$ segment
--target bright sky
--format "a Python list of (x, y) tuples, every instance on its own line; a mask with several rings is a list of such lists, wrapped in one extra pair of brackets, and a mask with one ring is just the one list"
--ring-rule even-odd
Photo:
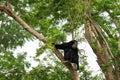
[(13, 55), (17, 56), (15, 55), (19, 53), (26, 52), (27, 52), (27, 58), (26, 58), (28, 62), (30, 62), (32, 67), (34, 67), (38, 65), (39, 64), (35, 61), (34, 60), (33, 58), (36, 54), (36, 50), (39, 46), (39, 41), (37, 40), (33, 40), (35, 41), (29, 41), (25, 43), (23, 47), (18, 47), (14, 52), (15, 54)]

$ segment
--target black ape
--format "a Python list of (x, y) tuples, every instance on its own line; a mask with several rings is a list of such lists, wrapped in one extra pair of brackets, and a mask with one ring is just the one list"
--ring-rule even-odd
[(64, 50), (64, 58), (67, 62), (68, 61), (72, 63), (75, 63), (77, 66), (77, 71), (79, 68), (79, 63), (78, 59), (79, 59), (78, 53), (77, 42), (76, 40), (73, 40), (67, 43), (60, 44), (56, 44), (55, 47), (56, 49), (60, 49)]

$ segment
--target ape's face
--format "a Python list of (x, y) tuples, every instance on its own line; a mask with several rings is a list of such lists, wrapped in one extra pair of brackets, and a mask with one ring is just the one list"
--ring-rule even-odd
[(76, 40), (72, 45), (73, 50), (74, 49), (77, 48), (78, 43), (77, 42)]

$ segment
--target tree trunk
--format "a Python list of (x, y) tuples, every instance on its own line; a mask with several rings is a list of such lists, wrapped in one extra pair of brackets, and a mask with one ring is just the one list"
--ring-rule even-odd
[[(44, 36), (33, 29), (24, 21), (19, 17), (12, 12), (14, 11), (10, 11), (12, 10), (8, 7), (4, 5), (0, 4), (0, 11), (2, 11), (9, 15), (10, 16), (15, 20), (21, 25), (22, 25), (23, 28), (27, 31), (33, 35), (37, 38), (44, 42), (45, 44), (47, 42), (46, 38)], [(80, 80), (79, 77), (78, 72), (77, 74), (77, 70), (76, 72), (75, 70), (71, 65), (70, 63), (64, 63), (64, 57), (63, 56), (58, 50), (54, 49), (54, 51), (55, 55), (59, 58), (64, 65), (68, 68), (72, 75), (74, 80)]]
[[(101, 38), (100, 37), (99, 33), (96, 29), (95, 26), (97, 25), (93, 25), (89, 19), (87, 21), (86, 19), (85, 27), (85, 31), (86, 37), (92, 48), (96, 55), (98, 60), (97, 61), (102, 70), (105, 75), (106, 80), (114, 80), (112, 69), (112, 67), (109, 63), (109, 59), (108, 50), (103, 39)], [(89, 12), (87, 15), (88, 16), (90, 16)], [(96, 39), (99, 37), (101, 39)]]
[(118, 42), (118, 57), (117, 57), (119, 61), (118, 64), (117, 68), (118, 66), (117, 70), (118, 68), (118, 70), (115, 76), (117, 76), (118, 80), (120, 80), (120, 31), (119, 29), (119, 33)]
[[(85, 13), (86, 18), (85, 25), (85, 34), (86, 38), (91, 46), (93, 50), (97, 57), (97, 61), (100, 67), (105, 75), (106, 80), (114, 80), (113, 71), (113, 66), (109, 63), (109, 59), (114, 57), (111, 52), (106, 40), (105, 39), (102, 33), (101, 32), (101, 31), (98, 25), (95, 23), (94, 22), (91, 17), (91, 0), (87, 0), (85, 7), (86, 12)], [(111, 56), (108, 55), (110, 54)]]

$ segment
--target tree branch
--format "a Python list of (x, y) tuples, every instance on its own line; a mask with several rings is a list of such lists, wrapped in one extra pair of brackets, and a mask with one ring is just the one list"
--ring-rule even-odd
[(24, 21), (19, 17), (13, 13), (13, 12), (9, 7), (2, 5), (0, 5), (0, 10), (6, 13), (14, 19), (21, 25), (22, 25), (24, 29), (25, 29), (37, 38), (41, 40), (45, 43), (46, 43), (46, 39), (43, 35), (38, 33), (38, 32), (33, 29), (31, 28), (33, 27), (31, 27)]

